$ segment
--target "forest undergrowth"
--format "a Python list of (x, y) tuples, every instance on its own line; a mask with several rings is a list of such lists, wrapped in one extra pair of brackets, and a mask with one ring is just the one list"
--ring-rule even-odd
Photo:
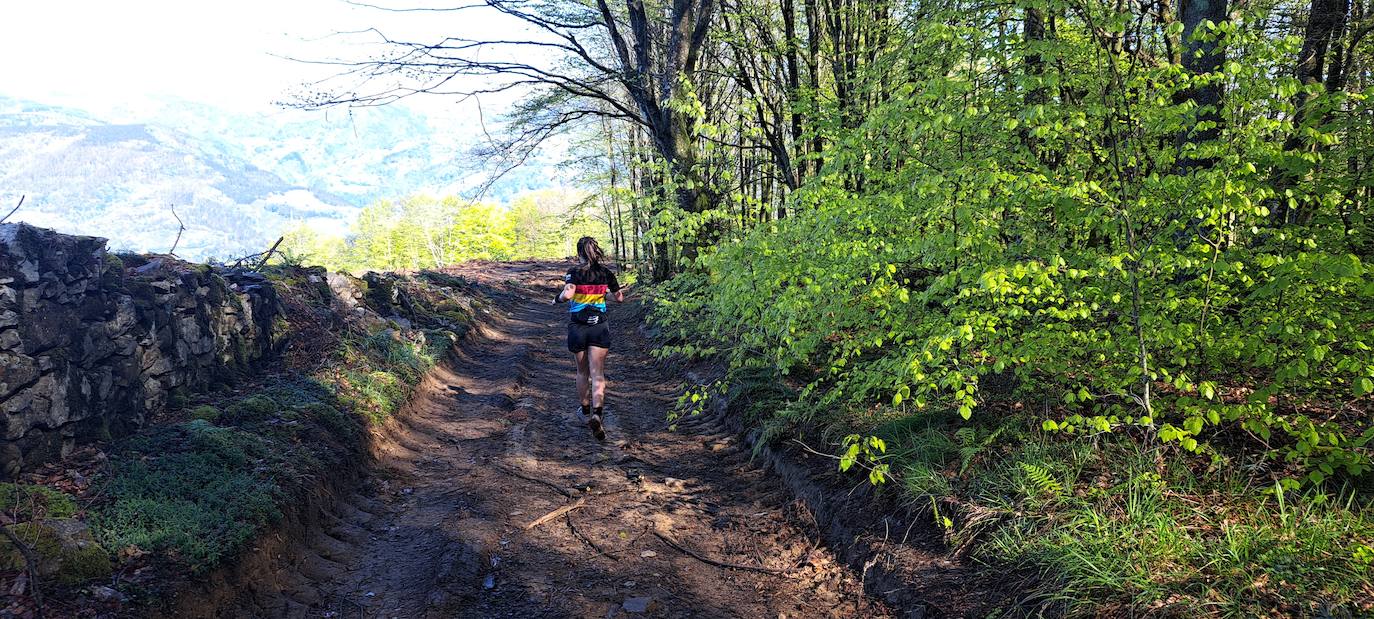
[[(800, 438), (931, 516), (954, 552), (1000, 570), (1012, 566), (1042, 575), (1026, 602), (1075, 614), (1164, 611), (1175, 614), (1360, 616), (1374, 612), (1374, 339), (1373, 227), (1368, 217), (1370, 117), (1364, 55), (1345, 57), (1340, 86), (1292, 73), (1291, 62), (1305, 44), (1274, 21), (1278, 5), (1238, 7), (1223, 20), (1184, 22), (1093, 3), (1030, 3), (1017, 15), (1029, 21), (1055, 15), (1051, 34), (986, 12), (927, 7), (872, 27), (907, 44), (875, 48), (852, 85), (864, 103), (860, 114), (840, 100), (823, 101), (815, 130), (825, 144), (816, 173), (789, 195), (783, 216), (745, 224), (710, 213), (676, 229), (679, 238), (711, 238), (657, 294), (657, 319), (675, 341), (661, 353), (724, 358), (732, 370), (728, 385), (704, 385), (683, 402), (687, 413), (712, 396), (751, 394), (753, 420), (771, 441)], [(704, 131), (735, 129), (705, 114)]]

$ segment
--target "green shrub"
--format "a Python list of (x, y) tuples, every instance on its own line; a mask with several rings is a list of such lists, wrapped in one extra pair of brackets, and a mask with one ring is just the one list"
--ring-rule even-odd
[(167, 403), (167, 407), (172, 410), (179, 410), (184, 408), (189, 404), (190, 400), (187, 389), (180, 387), (171, 390), (168, 395)]
[(199, 405), (190, 410), (188, 415), (191, 419), (202, 420), (212, 423), (216, 422), (221, 416), (221, 411), (213, 405)]
[(322, 385), (315, 381), (306, 379), (284, 379), (276, 381), (261, 390), (260, 395), (270, 398), (282, 407), (291, 407), (316, 402), (328, 400), (331, 396), (328, 390)]

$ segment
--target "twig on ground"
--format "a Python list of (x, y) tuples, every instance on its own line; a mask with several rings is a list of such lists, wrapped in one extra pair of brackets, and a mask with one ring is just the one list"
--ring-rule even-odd
[(21, 540), (6, 524), (0, 523), (0, 533), (23, 555), (28, 581), (28, 587), (35, 604), (35, 616), (39, 619), (43, 618), (43, 601), (39, 586), (38, 573), (38, 559), (35, 554), (33, 548)]
[(174, 205), (169, 205), (169, 208), (173, 216), (178, 223), (179, 227), (171, 249), (167, 253), (170, 255), (175, 256), (175, 252), (183, 233), (186, 229), (183, 222), (177, 213), (176, 213)]
[(599, 554), (607, 558), (618, 562), (621, 558), (610, 552), (603, 549), (578, 529), (575, 525), (570, 512), (564, 514), (565, 519), (570, 529), (576, 537), (589, 546)]
[(568, 498), (573, 498), (574, 495), (556, 484), (545, 480), (526, 475), (510, 467), (500, 464), (492, 463), (494, 467), (511, 475), (528, 481), (544, 485), (554, 490), (560, 494)]
[(0, 217), (0, 223), (3, 223), (5, 221), (22, 207), (22, 205), (25, 201), (26, 195), (21, 195), (17, 205), (3, 217)]
[(581, 507), (585, 504), (585, 497), (581, 497), (575, 501), (552, 511), (525, 526), (525, 530), (531, 530), (547, 522), (557, 518)]
[(775, 575), (785, 575), (788, 571), (779, 569), (733, 563), (712, 559), (701, 555), (683, 546), (660, 531), (654, 530), (654, 535), (671, 547), (699, 561), (722, 568), (752, 571)]

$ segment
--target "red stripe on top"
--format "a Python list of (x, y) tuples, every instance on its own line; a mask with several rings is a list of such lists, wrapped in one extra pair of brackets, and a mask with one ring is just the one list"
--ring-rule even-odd
[(603, 295), (607, 293), (608, 289), (608, 285), (602, 284), (581, 284), (575, 286), (575, 294), (594, 295)]

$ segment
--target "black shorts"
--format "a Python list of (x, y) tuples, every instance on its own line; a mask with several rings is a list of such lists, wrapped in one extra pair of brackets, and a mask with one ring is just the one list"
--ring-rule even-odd
[(568, 347), (570, 351), (575, 353), (582, 352), (592, 346), (607, 349), (611, 348), (611, 336), (608, 324), (604, 320), (592, 325), (570, 322), (568, 332)]

